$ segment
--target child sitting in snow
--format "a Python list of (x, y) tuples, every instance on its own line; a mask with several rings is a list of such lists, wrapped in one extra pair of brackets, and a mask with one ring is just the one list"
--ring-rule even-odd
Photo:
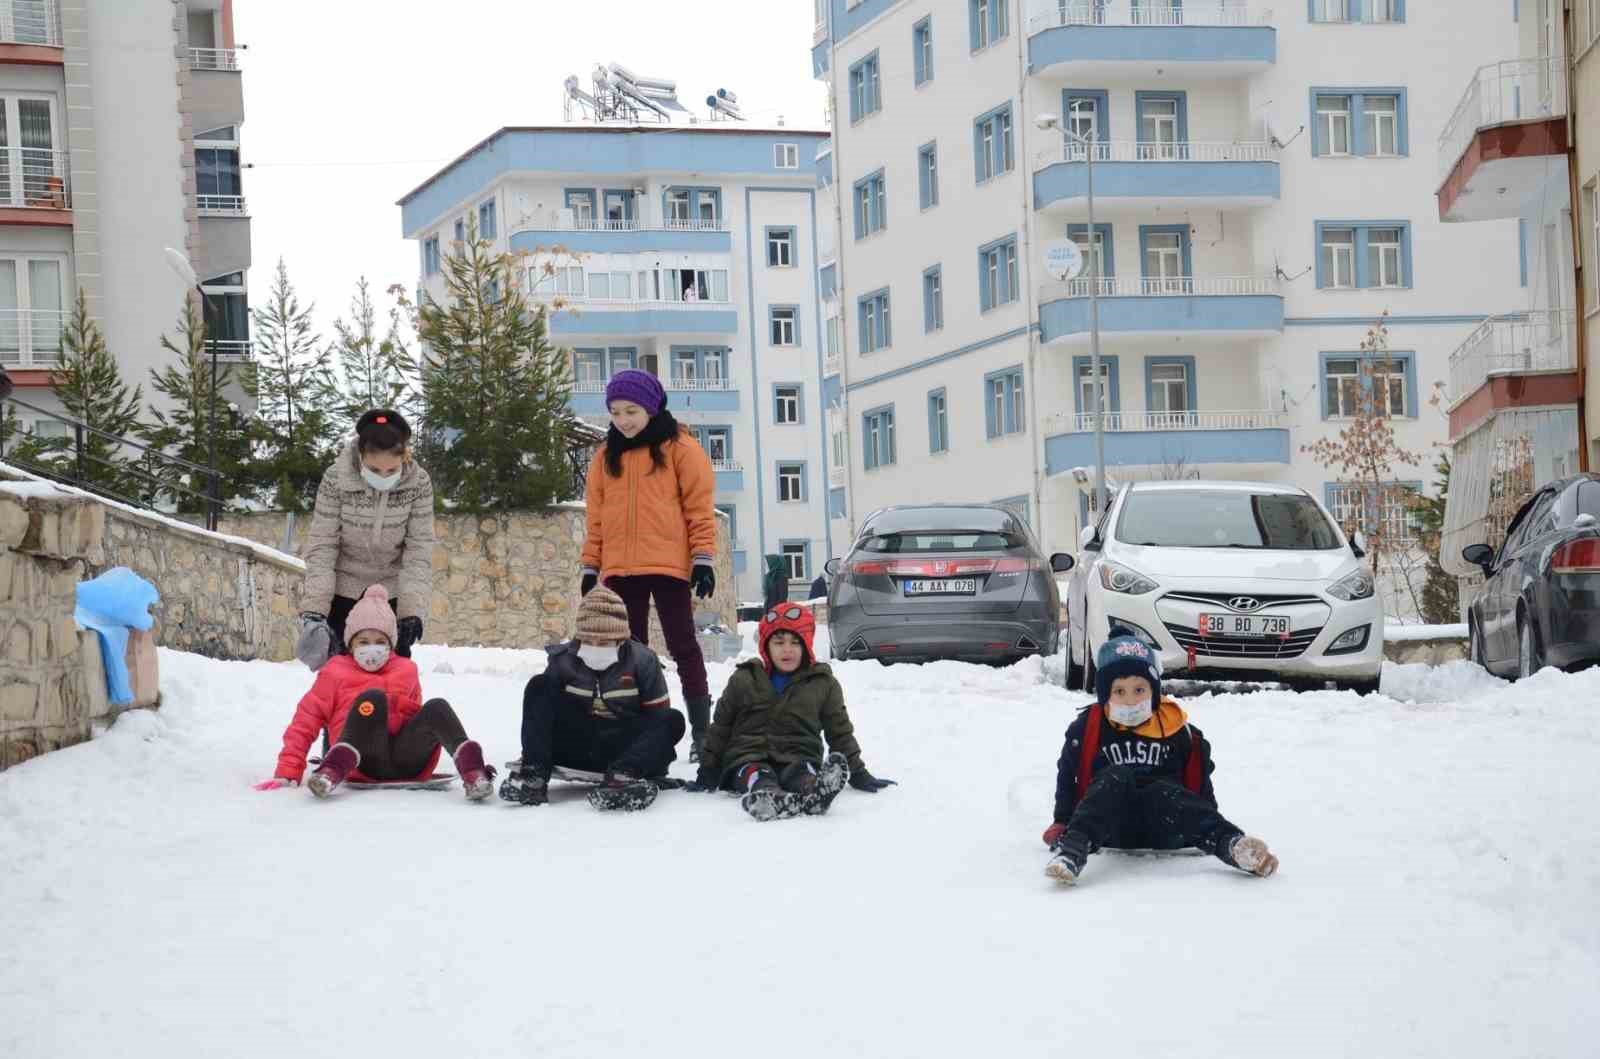
[(1220, 814), (1209, 776), (1214, 769), (1208, 743), (1174, 699), (1161, 697), (1160, 660), (1148, 646), (1119, 626), (1095, 657), (1097, 701), (1081, 711), (1068, 728), (1058, 766), (1054, 821), (1042, 836), (1053, 852), (1045, 874), (1063, 884), (1073, 884), (1081, 874), (1089, 854), (1103, 847), (1171, 850), (1194, 846), (1237, 868), (1265, 878), (1276, 870), (1279, 862), (1261, 839), (1247, 836)]
[[(720, 697), (704, 744), (696, 789), (742, 793), (742, 807), (758, 820), (826, 812), (847, 781), (855, 789), (873, 794), (895, 782), (873, 777), (865, 766), (844, 704), (842, 689), (828, 666), (814, 661), (815, 620), (808, 606), (782, 604), (765, 615), (758, 628), (760, 660), (750, 660), (737, 667)], [(832, 752), (823, 759), (823, 733)]]
[(372, 585), (349, 612), (345, 632), (347, 652), (333, 657), (318, 672), (313, 686), (301, 700), (286, 731), (274, 778), (255, 785), (259, 791), (297, 785), (306, 769), (308, 749), (320, 733), (335, 741), (307, 783), (315, 796), (323, 799), (348, 778), (358, 781), (399, 781), (429, 778), (438, 760), (441, 746), (451, 754), (469, 800), (480, 801), (492, 792), (493, 768), (485, 765), (480, 744), (467, 738), (460, 721), (448, 702), (438, 698), (422, 703), (418, 670), (412, 659), (393, 654), (398, 622), (383, 585)]

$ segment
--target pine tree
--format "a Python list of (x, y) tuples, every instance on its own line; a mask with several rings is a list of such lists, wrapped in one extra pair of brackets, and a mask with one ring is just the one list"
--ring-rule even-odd
[(419, 338), (425, 349), (422, 366), (423, 414), (430, 471), (440, 498), (461, 510), (476, 512), (537, 508), (566, 497), (572, 488), (567, 466), (570, 380), (566, 359), (548, 340), (545, 310), (530, 311), (514, 257), (496, 253), (474, 232), (445, 260), (449, 302), (442, 306), (429, 300), (418, 306)]
[(261, 459), (255, 466), (256, 479), (281, 510), (307, 512), (314, 501), (316, 489), (330, 459), (337, 433), (325, 401), (336, 386), (331, 367), (331, 352), (315, 334), (312, 318), (313, 306), (301, 306), (281, 258), (277, 267), (267, 307), (253, 312), (255, 361), (253, 384), (246, 391), (256, 400)]
[(1449, 453), (1441, 450), (1434, 464), (1436, 475), (1436, 496), (1419, 495), (1413, 498), (1411, 506), (1420, 529), (1421, 543), (1427, 558), (1426, 575), (1421, 596), (1421, 616), (1428, 624), (1447, 624), (1456, 622), (1460, 619), (1459, 584), (1456, 577), (1445, 571), (1441, 563), (1441, 547), (1451, 468)]
[(72, 315), (62, 335), (63, 356), (55, 375), (55, 390), (64, 407), (66, 416), (85, 424), (80, 446), (79, 438), (57, 439), (48, 443), (54, 451), (52, 460), (59, 472), (96, 489), (124, 499), (136, 496), (139, 491), (130, 470), (137, 453), (106, 436), (130, 437), (138, 426), (143, 398), (142, 387), (136, 384), (131, 388), (123, 381), (115, 357), (110, 353), (98, 324), (89, 315), (84, 292), (80, 289)]
[(349, 322), (340, 317), (334, 324), (337, 337), (333, 350), (338, 376), (324, 400), (338, 424), (352, 423), (367, 411), (376, 408), (391, 408), (414, 419), (416, 395), (413, 380), (416, 368), (404, 339), (404, 311), (408, 306), (402, 296), (390, 307), (387, 333), (379, 339), (375, 311), (367, 279), (361, 276), (351, 301)]

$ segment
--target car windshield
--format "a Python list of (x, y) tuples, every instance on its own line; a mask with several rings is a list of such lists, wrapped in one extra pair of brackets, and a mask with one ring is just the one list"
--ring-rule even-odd
[(984, 552), (999, 551), (1022, 546), (1023, 541), (1012, 536), (995, 532), (961, 531), (941, 531), (901, 532), (877, 535), (867, 538), (860, 547), (863, 552), (890, 554), (910, 554), (956, 552)]
[(1336, 532), (1314, 501), (1304, 495), (1187, 489), (1183, 490), (1131, 492), (1124, 504), (1118, 522), (1115, 539), (1128, 544), (1165, 547), (1294, 550), (1329, 550), (1341, 547)]

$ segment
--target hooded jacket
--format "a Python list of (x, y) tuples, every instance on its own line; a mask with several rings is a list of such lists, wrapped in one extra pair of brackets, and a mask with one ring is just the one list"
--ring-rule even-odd
[(768, 554), (765, 558), (765, 576), (763, 582), (764, 604), (767, 608), (771, 608), (782, 602), (787, 601), (789, 596), (788, 579), (783, 560), (778, 554)]
[(654, 467), (648, 447), (640, 446), (621, 452), (621, 477), (612, 477), (607, 468), (605, 446), (596, 451), (588, 473), (585, 498), (587, 529), (581, 559), (584, 571), (597, 574), (602, 582), (614, 576), (660, 575), (688, 581), (694, 561), (710, 563), (716, 553), (715, 476), (706, 452), (686, 429), (661, 445), (665, 467)]
[(433, 491), (428, 473), (414, 461), (407, 461), (398, 484), (387, 493), (374, 489), (363, 480), (357, 441), (351, 438), (321, 480), (303, 556), (307, 566), (302, 598), (303, 610), (327, 614), (335, 595), (358, 600), (372, 584), (382, 584), (398, 605), (398, 617), (425, 616), (431, 608), (434, 538)]
[[(350, 655), (335, 655), (318, 672), (315, 682), (298, 704), (293, 718), (285, 731), (274, 776), (299, 781), (305, 772), (308, 751), (319, 735), (326, 732), (329, 743), (338, 741), (355, 698), (369, 689), (382, 690), (388, 701), (387, 729), (391, 738), (416, 715), (422, 704), (418, 669), (411, 659), (392, 654), (384, 666), (375, 672), (364, 671)], [(418, 777), (431, 775), (442, 751), (437, 748)], [(364, 782), (369, 778), (355, 770), (349, 778)]]
[(1185, 712), (1173, 698), (1163, 698), (1147, 721), (1134, 728), (1125, 728), (1110, 721), (1101, 705), (1093, 704), (1079, 712), (1067, 730), (1058, 766), (1054, 818), (1057, 823), (1069, 823), (1076, 804), (1095, 776), (1104, 768), (1127, 765), (1141, 775), (1140, 783), (1165, 780), (1184, 784), (1215, 807), (1216, 800), (1210, 777), (1214, 770), (1209, 744), (1199, 729), (1188, 723)]

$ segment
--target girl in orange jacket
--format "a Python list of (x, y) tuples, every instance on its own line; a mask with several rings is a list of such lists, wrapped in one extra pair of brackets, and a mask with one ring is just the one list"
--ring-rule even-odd
[(709, 458), (694, 437), (666, 409), (666, 393), (652, 373), (628, 369), (615, 374), (605, 391), (611, 422), (604, 448), (596, 452), (586, 481), (587, 533), (583, 549), (581, 592), (586, 595), (600, 580), (622, 597), (628, 613), (631, 638), (647, 643), (649, 606), (653, 599), (668, 649), (677, 664), (689, 717), (692, 743), (690, 761), (697, 761), (710, 715), (711, 701), (702, 653), (696, 638), (691, 593), (703, 600), (715, 591), (715, 478)]

